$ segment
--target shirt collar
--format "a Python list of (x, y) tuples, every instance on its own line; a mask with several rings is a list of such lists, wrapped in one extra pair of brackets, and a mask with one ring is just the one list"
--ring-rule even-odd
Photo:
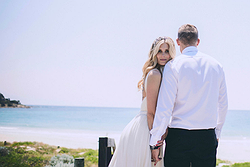
[(182, 54), (190, 56), (192, 56), (196, 55), (198, 51), (197, 47), (193, 46), (188, 46), (190, 47), (186, 47), (182, 52)]

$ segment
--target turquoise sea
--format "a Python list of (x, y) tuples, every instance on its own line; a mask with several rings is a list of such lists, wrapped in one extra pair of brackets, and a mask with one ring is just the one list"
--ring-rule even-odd
[[(81, 130), (98, 131), (114, 131), (121, 132), (128, 122), (139, 112), (139, 108), (119, 108), (97, 107), (81, 107), (47, 106), (33, 106), (29, 109), (19, 108), (0, 108), (0, 128), (30, 128), (35, 130), (36, 128), (49, 129)], [(222, 132), (222, 137), (244, 137), (250, 138), (250, 111), (246, 110), (229, 110), (227, 116)]]

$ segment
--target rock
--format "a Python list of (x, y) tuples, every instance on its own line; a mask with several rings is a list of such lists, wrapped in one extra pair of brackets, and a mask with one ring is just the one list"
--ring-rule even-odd
[(3, 94), (1, 92), (0, 94), (0, 102), (5, 101), (5, 98)]
[(26, 106), (22, 104), (21, 104), (19, 100), (10, 100), (10, 98), (5, 98), (3, 94), (1, 92), (0, 95), (0, 107), (1, 107), (9, 108), (7, 107), (15, 108), (30, 108), (30, 106)]
[(24, 151), (36, 151), (36, 148), (31, 147), (27, 146), (27, 149)]
[(82, 152), (77, 154), (82, 155), (86, 152)]
[(54, 150), (58, 153), (62, 150), (60, 149), (59, 149)]

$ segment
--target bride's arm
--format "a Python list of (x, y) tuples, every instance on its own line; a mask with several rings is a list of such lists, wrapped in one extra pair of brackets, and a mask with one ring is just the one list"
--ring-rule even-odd
[(147, 118), (149, 130), (151, 130), (153, 125), (154, 117), (156, 109), (158, 94), (161, 81), (161, 75), (159, 71), (155, 69), (155, 70), (150, 71), (149, 75), (148, 73), (147, 84), (146, 92), (147, 100)]

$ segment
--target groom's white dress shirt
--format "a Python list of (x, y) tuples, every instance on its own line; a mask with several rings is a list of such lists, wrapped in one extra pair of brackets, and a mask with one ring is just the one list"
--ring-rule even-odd
[(227, 96), (227, 92), (224, 73), (222, 66), (213, 58), (198, 51), (196, 47), (192, 46), (184, 49), (181, 55), (176, 58), (165, 65), (162, 81), (159, 93), (156, 111), (152, 130), (150, 132), (151, 134), (150, 145), (156, 145), (158, 141), (165, 132), (167, 127), (174, 128), (178, 128), (190, 130), (215, 128), (217, 138), (219, 138), (223, 124), (224, 124), (228, 106)]

